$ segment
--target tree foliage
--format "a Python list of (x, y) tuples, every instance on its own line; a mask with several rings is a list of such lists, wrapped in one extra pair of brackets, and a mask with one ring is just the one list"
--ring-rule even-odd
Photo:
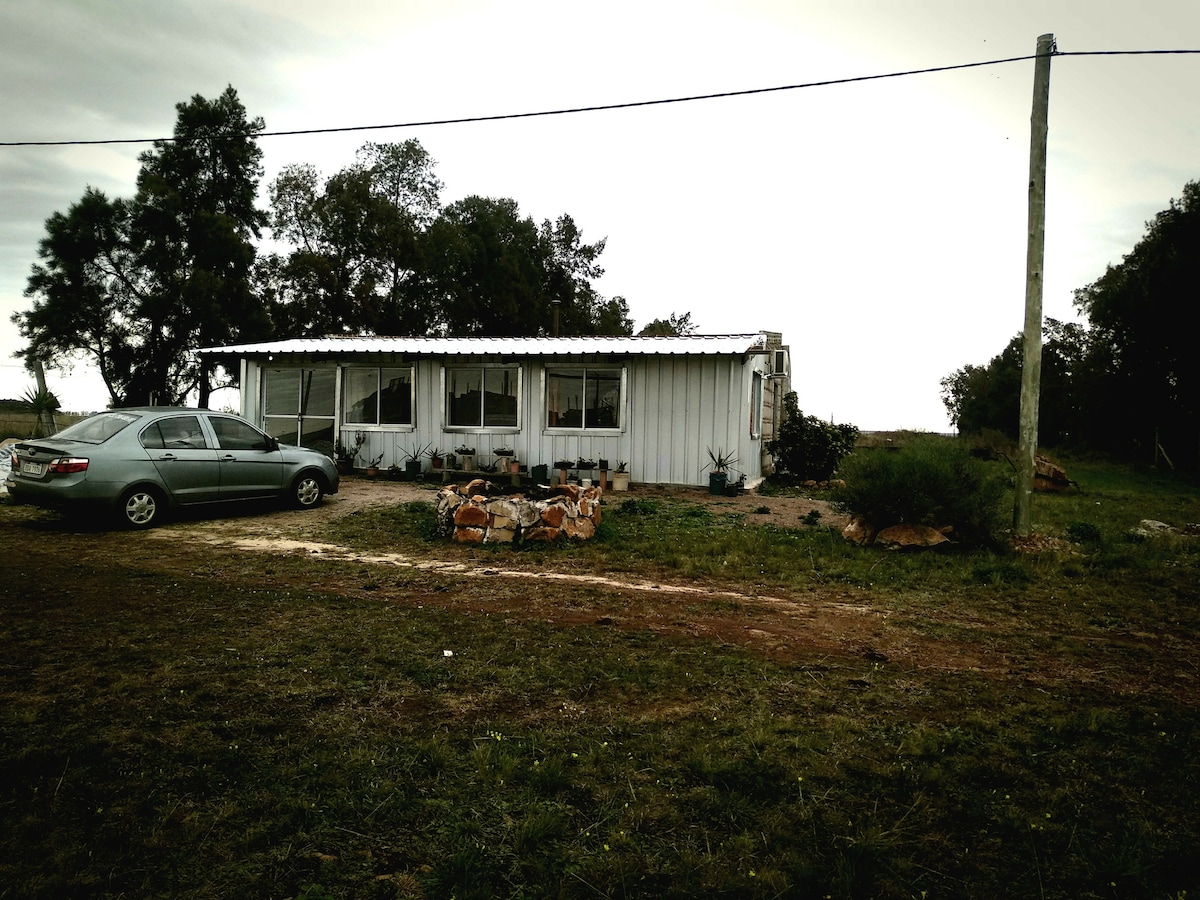
[(648, 323), (638, 332), (638, 336), (682, 336), (693, 334), (696, 330), (696, 326), (692, 323), (690, 311), (680, 314), (671, 312), (666, 319), (657, 318)]
[(633, 328), (624, 299), (600, 297), (592, 283), (604, 273), (598, 262), (606, 241), (587, 244), (569, 214), (539, 225), (521, 213), (515, 200), (470, 196), (442, 208), (433, 160), (415, 139), (399, 144), (368, 144), (360, 151), (354, 164), (323, 181), (311, 165), (288, 166), (270, 186), (275, 235), (294, 246), (290, 252), (266, 258), (257, 271), (262, 289), (270, 298), (280, 335), (331, 334), (550, 335), (556, 307), (563, 334), (630, 334)]
[[(1050, 446), (1076, 444), (1130, 458), (1150, 460), (1156, 442), (1170, 451), (1177, 466), (1193, 468), (1200, 464), (1200, 354), (1195, 353), (1193, 330), (1181, 326), (1189, 320), (1200, 280), (1200, 182), (1187, 183), (1182, 196), (1148, 223), (1145, 235), (1119, 265), (1109, 266), (1101, 278), (1075, 292), (1075, 304), (1087, 325), (1046, 320), (1039, 418), (1040, 442)], [(966, 366), (942, 380), (943, 400), (955, 425), (965, 434), (989, 427), (1016, 436), (1020, 387), (1021, 349), (1019, 336), (986, 366)]]
[(195, 390), (207, 402), (208, 373), (190, 352), (198, 347), (260, 337), (269, 331), (269, 317), (250, 283), (256, 239), (267, 218), (254, 204), (262, 166), (256, 135), (265, 127), (261, 119), (249, 119), (232, 86), (213, 101), (197, 95), (178, 106), (173, 139), (158, 141), (138, 158), (141, 163), (135, 198), (111, 200), (90, 186), (76, 205), (50, 216), (26, 290), (33, 308), (13, 317), (28, 345), (21, 354), (64, 369), (82, 356), (96, 363), (114, 405), (155, 402), (178, 403)]
[(768, 442), (767, 449), (771, 454), (780, 473), (790, 475), (798, 479), (824, 481), (831, 477), (844, 457), (853, 452), (860, 431), (855, 425), (827, 423), (817, 417), (804, 415), (799, 408), (796, 392), (790, 392), (784, 396), (784, 417), (779, 429), (779, 438)]

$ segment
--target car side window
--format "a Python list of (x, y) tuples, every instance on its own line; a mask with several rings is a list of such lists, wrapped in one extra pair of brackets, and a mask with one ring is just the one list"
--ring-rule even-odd
[(148, 449), (205, 449), (207, 444), (197, 416), (180, 416), (161, 419), (147, 427), (141, 434), (141, 443)]
[(209, 421), (216, 435), (218, 443), (221, 449), (235, 450), (265, 450), (269, 448), (269, 439), (261, 432), (249, 425), (236, 419), (221, 417), (210, 417)]

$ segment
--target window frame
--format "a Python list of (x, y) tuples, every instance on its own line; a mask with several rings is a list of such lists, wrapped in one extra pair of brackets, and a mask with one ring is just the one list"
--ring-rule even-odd
[[(496, 433), (518, 433), (522, 430), (525, 411), (524, 394), (524, 366), (517, 363), (445, 363), (440, 368), (441, 390), (442, 430), (448, 433)], [(470, 371), (479, 373), (481, 390), (479, 424), (452, 424), (449, 392), (450, 374), (455, 371)], [(516, 373), (516, 387), (515, 391), (516, 409), (515, 422), (511, 424), (493, 425), (486, 424), (486, 382), (488, 372), (506, 370)]]
[[(258, 427), (269, 436), (286, 443), (309, 447), (333, 441), (337, 430), (341, 384), (341, 367), (320, 366), (311, 364), (291, 365), (285, 364), (267, 364), (260, 369), (258, 391), (259, 398)], [(271, 411), (268, 401), (268, 393), (271, 389), (270, 383), (275, 372), (293, 372), (297, 374), (295, 412), (277, 413)], [(329, 413), (309, 413), (309, 406), (312, 396), (312, 382), (306, 390), (305, 373), (310, 373), (310, 378), (319, 373), (329, 373), (333, 375), (332, 396), (332, 408)], [(288, 420), (295, 423), (295, 431), (277, 434), (275, 429)], [(325, 435), (314, 439), (310, 435)], [(294, 436), (294, 440), (282, 439)]]
[[(349, 429), (360, 431), (412, 432), (417, 429), (416, 415), (417, 411), (416, 392), (416, 366), (411, 364), (385, 365), (368, 365), (342, 365), (339, 389), (339, 429)], [(409, 381), (409, 401), (410, 421), (406, 423), (382, 421), (382, 403), (376, 402), (376, 423), (354, 421), (348, 417), (350, 406), (347, 394), (351, 373), (370, 371), (375, 372), (376, 394), (378, 398), (382, 391), (382, 373), (384, 369), (400, 371), (407, 370)]]
[[(544, 365), (542, 371), (542, 429), (544, 433), (555, 434), (593, 435), (620, 434), (626, 430), (626, 419), (628, 372), (626, 366), (618, 364), (602, 364), (566, 364)], [(580, 425), (549, 425), (551, 379), (557, 374), (583, 375), (583, 396), (587, 397), (589, 372), (617, 373), (619, 377), (619, 391), (616, 411), (618, 423), (614, 426), (589, 427), (586, 422), (586, 406), (582, 411)]]

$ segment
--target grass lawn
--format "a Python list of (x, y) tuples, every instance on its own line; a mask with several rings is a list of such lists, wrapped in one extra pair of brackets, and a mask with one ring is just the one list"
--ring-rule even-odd
[[(126, 897), (401, 898), (581, 897), (1177, 897), (1200, 890), (1200, 666), (1200, 536), (1128, 537), (1141, 518), (1200, 523), (1200, 490), (1164, 477), (1080, 462), (1069, 466), (1081, 492), (1034, 499), (1035, 529), (1064, 541), (1038, 553), (900, 554), (851, 547), (822, 526), (747, 526), (736, 516), (671, 498), (610, 504), (596, 541), (530, 550), (448, 546), (431, 535), (427, 503), (365, 510), (306, 533), (310, 540), (462, 562), (475, 570), (440, 572), (303, 555), (252, 553), (190, 541), (186, 521), (148, 535), (79, 531), (49, 514), (0, 505), (0, 880), (0, 898)], [(539, 578), (539, 574), (608, 575), (617, 585)], [(621, 587), (620, 581), (653, 581), (660, 589)]]

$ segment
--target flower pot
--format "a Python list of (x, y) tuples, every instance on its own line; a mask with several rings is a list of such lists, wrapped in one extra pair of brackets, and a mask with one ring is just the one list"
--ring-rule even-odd
[(369, 478), (376, 478), (378, 475), (380, 470), (379, 470), (378, 466), (367, 466), (364, 470), (364, 474)]
[(336, 459), (336, 466), (337, 470), (340, 475), (348, 475), (353, 473), (353, 460), (347, 457)]
[(469, 472), (474, 471), (474, 455), (462, 454), (458, 454), (459, 468), (464, 471)]
[(432, 457), (431, 460), (431, 465), (433, 469), (438, 470), (443, 468), (443, 457)]
[(421, 473), (422, 467), (420, 460), (409, 460), (405, 462), (405, 473), (408, 478), (415, 481)]
[(710, 472), (709, 481), (709, 494), (715, 496), (724, 496), (728, 477), (726, 472)]
[(611, 474), (612, 484), (612, 489), (614, 492), (619, 491), (624, 492), (629, 490), (629, 472), (615, 472)]

